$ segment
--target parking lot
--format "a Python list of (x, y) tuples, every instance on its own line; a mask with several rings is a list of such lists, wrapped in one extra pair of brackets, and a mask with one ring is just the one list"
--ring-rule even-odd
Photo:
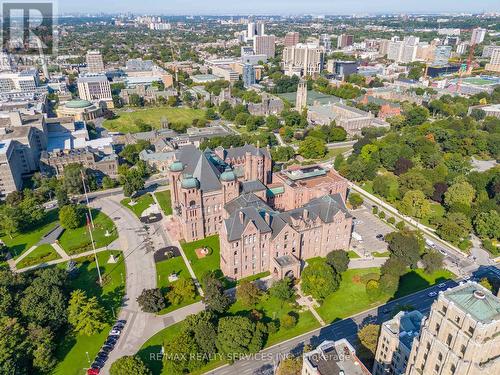
[(360, 255), (363, 255), (374, 252), (383, 252), (387, 251), (387, 243), (382, 239), (378, 239), (375, 237), (379, 234), (385, 235), (395, 230), (383, 222), (366, 208), (361, 208), (359, 209), (350, 211), (351, 215), (357, 219), (353, 219), (354, 228), (353, 231), (362, 236), (362, 242), (358, 242), (353, 237), (352, 245), (353, 249)]

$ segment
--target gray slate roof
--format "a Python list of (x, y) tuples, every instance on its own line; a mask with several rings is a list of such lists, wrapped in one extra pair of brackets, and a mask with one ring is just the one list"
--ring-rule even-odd
[(254, 180), (250, 181), (246, 181), (241, 183), (242, 193), (249, 193), (254, 192), (263, 191), (267, 189), (265, 185), (259, 180)]
[(244, 146), (240, 147), (234, 147), (226, 150), (225, 153), (225, 157), (230, 159), (235, 158), (241, 158), (245, 156), (246, 152), (250, 152), (253, 155), (257, 155), (262, 154), (268, 158), (270, 158), (269, 152), (268, 152), (267, 148), (258, 148), (253, 145), (249, 144), (245, 144)]

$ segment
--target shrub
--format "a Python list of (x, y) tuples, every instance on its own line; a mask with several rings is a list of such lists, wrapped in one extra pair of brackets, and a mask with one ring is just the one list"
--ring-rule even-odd
[(373, 214), (377, 214), (378, 212), (378, 207), (377, 206), (373, 206), (372, 208), (372, 212)]
[(389, 217), (387, 220), (388, 223), (394, 225), (395, 223), (395, 218), (393, 217)]
[(280, 324), (278, 320), (276, 320), (269, 322), (267, 325), (267, 333), (270, 335), (275, 333), (278, 332), (279, 328), (280, 328)]
[(403, 230), (405, 228), (405, 224), (404, 221), (400, 221), (396, 224), (396, 228), (399, 230)]
[(384, 211), (380, 211), (378, 215), (381, 219), (383, 219), (387, 216), (386, 215)]
[(289, 313), (282, 317), (281, 320), (281, 325), (283, 328), (288, 329), (293, 328), (297, 323), (297, 318), (295, 315), (290, 312)]
[(165, 299), (161, 292), (160, 288), (156, 288), (152, 289), (144, 289), (139, 297), (137, 297), (137, 301), (144, 312), (154, 313), (158, 312), (166, 307)]

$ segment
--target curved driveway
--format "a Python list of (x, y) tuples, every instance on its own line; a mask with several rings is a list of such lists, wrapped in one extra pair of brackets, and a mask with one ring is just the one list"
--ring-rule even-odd
[(106, 364), (102, 371), (103, 374), (108, 374), (110, 365), (117, 359), (125, 355), (134, 355), (149, 338), (164, 328), (183, 320), (188, 315), (197, 313), (204, 308), (201, 302), (196, 303), (174, 311), (168, 314), (160, 316), (142, 312), (136, 300), (142, 290), (156, 287), (156, 270), (153, 256), (153, 252), (147, 253), (145, 244), (148, 234), (143, 225), (133, 213), (119, 203), (124, 195), (120, 195), (98, 198), (89, 203), (92, 207), (100, 209), (113, 220), (118, 230), (120, 247), (123, 252), (126, 269), (126, 292), (122, 308), (118, 318), (128, 320), (115, 348), (110, 354)]

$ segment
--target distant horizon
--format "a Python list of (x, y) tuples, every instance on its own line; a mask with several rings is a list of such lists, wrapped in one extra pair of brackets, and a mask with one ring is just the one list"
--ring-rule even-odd
[(213, 0), (209, 2), (202, 2), (198, 0), (169, 0), (168, 3), (160, 0), (144, 0), (140, 2), (133, 0), (111, 0), (103, 2), (102, 0), (88, 0), (84, 2), (73, 0), (58, 0), (57, 5), (59, 15), (77, 14), (82, 15), (93, 15), (101, 13), (112, 15), (128, 13), (141, 14), (150, 14), (170, 16), (298, 16), (314, 15), (337, 16), (365, 15), (403, 14), (453, 15), (464, 13), (470, 13), (477, 14), (493, 12), (500, 12), (500, 7), (497, 0), (478, 0), (473, 2), (469, 0), (443, 0), (439, 1), (423, 0), (408, 0), (403, 2), (394, 0), (352, 0), (347, 3), (328, 0), (312, 0), (308, 2), (301, 0), (276, 0), (272, 1), (262, 0), (256, 0), (249, 2), (242, 2), (226, 0)]

